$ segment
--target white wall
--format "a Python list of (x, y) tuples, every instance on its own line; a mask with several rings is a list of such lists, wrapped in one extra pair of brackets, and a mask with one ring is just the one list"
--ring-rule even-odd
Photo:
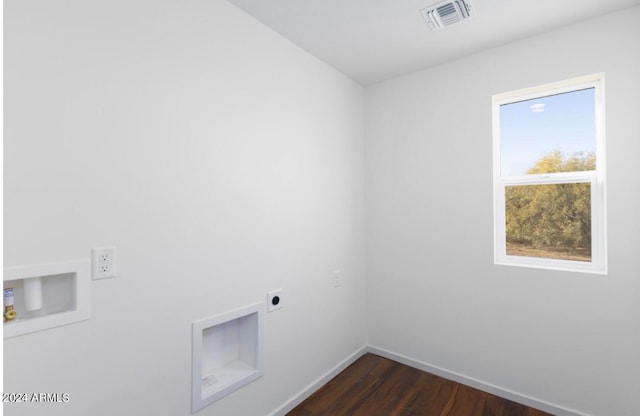
[[(26, 0), (5, 2), (4, 266), (88, 258), (92, 246), (117, 245), (119, 277), (92, 283), (92, 320), (4, 341), (4, 390), (8, 392), (68, 392), (72, 402), (58, 405), (5, 405), (6, 415), (181, 415), (190, 414), (190, 322), (263, 299), (268, 289), (285, 288), (285, 308), (266, 316), (266, 376), (198, 413), (204, 415), (263, 415), (272, 411), (364, 344), (366, 308), (369, 344), (592, 416), (628, 416), (640, 413), (637, 401), (640, 340), (640, 217), (640, 140), (640, 52), (638, 48), (640, 8), (572, 26), (368, 88), (365, 104), (361, 88), (223, 1), (122, 0), (103, 2)], [(490, 94), (601, 71), (606, 72), (608, 177), (609, 276), (600, 276), (493, 266)], [(367, 309), (364, 296), (363, 152), (366, 156), (367, 206)], [(343, 286), (331, 288), (332, 270), (343, 270)], [(369, 140), (364, 150), (363, 124)]]
[[(639, 414), (640, 366), (640, 201), (640, 49), (636, 46), (640, 35), (640, 7), (520, 41), (368, 88), (366, 114), (368, 334), (369, 344), (537, 399), (588, 414), (606, 416), (631, 416)], [(603, 71), (606, 75), (608, 192), (609, 272), (607, 276), (495, 266), (493, 262), (491, 94)]]
[[(80, 0), (18, 0), (5, 2), (4, 265), (11, 266), (89, 258), (92, 246), (115, 245), (118, 250), (118, 277), (92, 283), (92, 317), (89, 321), (4, 340), (4, 388), (6, 392), (70, 393), (70, 403), (54, 405), (20, 404), (5, 406), (6, 415), (190, 415), (191, 379), (191, 322), (266, 299), (267, 290), (285, 289), (284, 308), (265, 317), (265, 376), (198, 413), (204, 415), (266, 415), (365, 344), (363, 170), (364, 89), (222, 0), (123, 0), (92, 2)], [(331, 286), (334, 269), (341, 269), (344, 283), (337, 290)]]

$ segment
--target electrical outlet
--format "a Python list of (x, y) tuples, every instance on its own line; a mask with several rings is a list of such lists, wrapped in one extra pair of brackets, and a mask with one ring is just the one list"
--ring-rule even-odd
[(336, 288), (340, 286), (341, 284), (341, 274), (340, 270), (335, 270), (333, 273), (333, 287)]
[(279, 289), (277, 290), (271, 291), (267, 293), (268, 301), (267, 308), (268, 312), (271, 312), (276, 310), (282, 308), (283, 305), (282, 298), (283, 289)]
[(92, 279), (102, 279), (116, 276), (116, 247), (101, 247), (92, 249)]

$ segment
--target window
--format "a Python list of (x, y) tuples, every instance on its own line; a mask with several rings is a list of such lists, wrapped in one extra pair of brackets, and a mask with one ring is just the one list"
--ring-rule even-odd
[(493, 95), (494, 211), (494, 257), (497, 264), (598, 273), (606, 274), (605, 173), (604, 120), (604, 74), (597, 74), (532, 88)]

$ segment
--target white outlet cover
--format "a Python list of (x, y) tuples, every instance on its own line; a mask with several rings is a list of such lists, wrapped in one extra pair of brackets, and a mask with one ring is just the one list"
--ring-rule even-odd
[(268, 292), (267, 297), (267, 307), (268, 313), (282, 308), (283, 304), (283, 298), (282, 300), (283, 290), (279, 289)]
[(109, 247), (100, 247), (92, 249), (92, 279), (102, 279), (116, 276), (116, 247), (111, 246)]

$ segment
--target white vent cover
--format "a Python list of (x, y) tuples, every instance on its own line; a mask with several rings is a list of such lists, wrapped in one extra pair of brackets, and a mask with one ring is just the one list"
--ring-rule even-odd
[(421, 10), (421, 12), (431, 29), (435, 31), (468, 18), (471, 16), (471, 4), (470, 0), (448, 0), (436, 4)]

